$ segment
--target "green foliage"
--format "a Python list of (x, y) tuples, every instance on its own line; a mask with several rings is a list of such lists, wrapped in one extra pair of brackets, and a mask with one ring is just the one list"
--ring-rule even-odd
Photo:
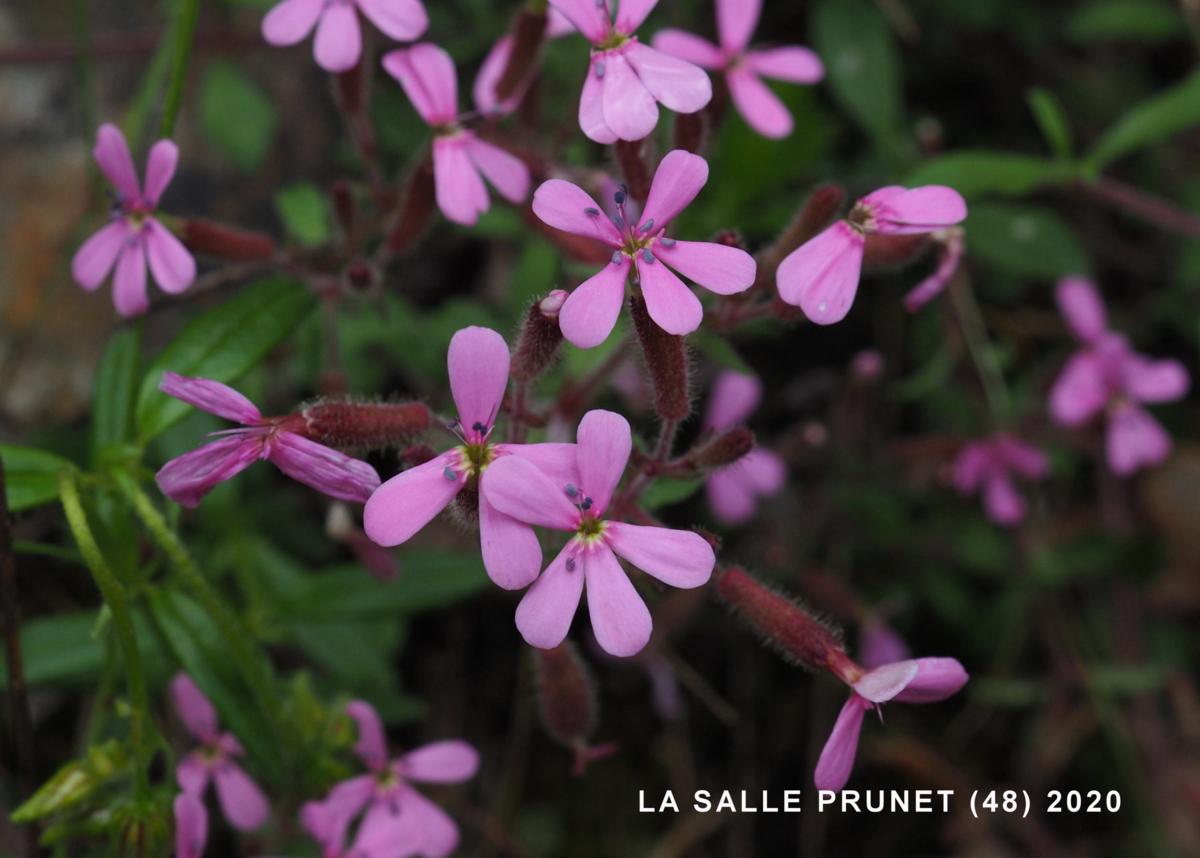
[[(106, 660), (106, 646), (103, 633), (107, 630), (107, 613), (102, 610), (98, 618), (96, 611), (77, 611), (29, 619), (21, 625), (21, 644), (25, 679), (30, 687), (53, 686), (73, 686), (94, 683)], [(138, 617), (134, 617), (138, 646), (144, 658), (153, 659), (158, 653), (148, 626)], [(0, 665), (0, 683), (7, 682), (6, 665)]]
[(1074, 165), (1030, 155), (988, 150), (962, 150), (946, 154), (925, 162), (909, 174), (905, 182), (908, 187), (930, 184), (943, 184), (951, 186), (968, 198), (991, 195), (1022, 196), (1046, 186), (1070, 181), (1077, 176), (1079, 170)]
[(1065, 18), (1064, 31), (1069, 40), (1083, 44), (1112, 41), (1135, 41), (1158, 42), (1181, 36), (1187, 32), (1184, 23), (1177, 9), (1165, 0), (1097, 0), (1079, 5)]
[(4, 462), (6, 499), (10, 513), (52, 502), (58, 497), (58, 476), (61, 471), (74, 468), (73, 464), (60, 456), (38, 449), (0, 444), (0, 458)]
[(1130, 110), (1109, 128), (1094, 145), (1086, 160), (1088, 167), (1097, 172), (1122, 156), (1162, 141), (1179, 133), (1200, 124), (1200, 70), (1193, 73), (1175, 85), (1152, 96)]
[(1054, 212), (1043, 208), (1005, 203), (983, 203), (972, 206), (967, 223), (967, 250), (979, 259), (1000, 270), (1027, 277), (1053, 278), (1072, 273), (1085, 273), (1091, 268), (1087, 254), (1072, 228)]
[(252, 172), (262, 165), (274, 139), (277, 117), (275, 105), (256, 83), (230, 61), (220, 60), (209, 65), (200, 87), (200, 109), (202, 128), (210, 143), (242, 171)]
[(701, 478), (680, 479), (672, 478), (658, 478), (650, 485), (642, 495), (642, 506), (651, 511), (687, 500), (694, 495), (703, 487), (705, 480)]
[(289, 236), (299, 244), (310, 247), (320, 246), (330, 240), (332, 233), (330, 206), (327, 197), (317, 186), (310, 182), (298, 182), (285, 187), (276, 192), (274, 198), (275, 208)]
[(95, 382), (91, 428), (91, 457), (93, 464), (99, 464), (107, 450), (131, 441), (133, 409), (139, 376), (141, 325), (134, 325), (118, 331), (112, 338), (102, 357)]
[(113, 788), (126, 778), (131, 759), (123, 744), (114, 739), (91, 747), (83, 758), (66, 763), (28, 799), (12, 813), (12, 820), (20, 825), (61, 814), (89, 805), (102, 793)]
[(1026, 92), (1026, 98), (1039, 128), (1050, 150), (1055, 157), (1062, 159), (1070, 158), (1072, 154), (1072, 138), (1070, 125), (1060, 101), (1048, 89), (1035, 87)]

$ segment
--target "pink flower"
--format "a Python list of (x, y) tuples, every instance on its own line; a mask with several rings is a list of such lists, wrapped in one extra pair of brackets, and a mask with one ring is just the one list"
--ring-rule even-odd
[(822, 751), (814, 775), (815, 786), (822, 790), (841, 790), (848, 781), (853, 765), (864, 715), (870, 708), (878, 709), (880, 704), (892, 700), (909, 703), (928, 703), (943, 700), (960, 690), (969, 678), (958, 660), (950, 658), (921, 658), (886, 664), (864, 673), (859, 667), (854, 674), (843, 678), (852, 689), (852, 694), (841, 710), (831, 734)]
[(962, 494), (970, 494), (982, 491), (987, 515), (995, 523), (1006, 526), (1014, 526), (1024, 519), (1026, 512), (1025, 502), (1013, 482), (1014, 474), (1032, 480), (1044, 479), (1048, 471), (1048, 462), (1041, 451), (1006, 433), (1001, 433), (966, 445), (959, 454), (954, 464), (954, 484)]
[(348, 71), (358, 63), (362, 52), (362, 34), (356, 12), (361, 12), (385, 35), (398, 41), (410, 41), (420, 37), (428, 26), (427, 14), (420, 0), (281, 0), (264, 17), (261, 28), (264, 39), (274, 46), (290, 46), (303, 41), (315, 27), (314, 56), (319, 66), (333, 74)]
[(268, 459), (290, 477), (333, 498), (363, 503), (379, 485), (378, 475), (370, 465), (310, 440), (299, 433), (305, 427), (301, 414), (268, 419), (242, 394), (219, 382), (165, 372), (159, 387), (161, 391), (209, 413), (240, 423), (243, 428), (219, 431), (220, 439), (169, 461), (155, 476), (162, 492), (185, 507), (193, 507), (219, 483), (231, 478), (259, 459)]
[(113, 282), (113, 302), (118, 313), (127, 317), (143, 313), (149, 306), (146, 287), (146, 265), (162, 291), (173, 294), (184, 292), (195, 279), (196, 269), (193, 257), (178, 239), (153, 216), (161, 196), (172, 179), (178, 160), (178, 150), (174, 142), (163, 139), (154, 144), (147, 159), (144, 186), (139, 184), (129, 149), (120, 130), (112, 124), (104, 124), (99, 129), (93, 155), (98, 165), (116, 189), (110, 222), (90, 237), (77, 251), (71, 264), (74, 280), (87, 291), (95, 291), (115, 267)]
[(175, 823), (175, 858), (201, 858), (207, 841), (208, 815), (203, 803), (194, 795), (184, 792), (175, 797), (173, 804), (173, 811)]
[[(216, 713), (210, 701), (185, 673), (177, 673), (171, 683), (171, 693), (176, 710), (190, 733), (202, 743), (202, 747), (188, 754), (176, 766), (176, 778), (183, 793), (200, 800), (211, 778), (215, 781), (217, 795), (223, 814), (232, 826), (243, 831), (255, 829), (265, 823), (269, 809), (267, 800), (259, 788), (233, 760), (245, 752), (232, 733), (218, 731)], [(194, 808), (184, 808), (188, 844), (195, 844), (198, 831), (203, 833), (206, 828), (206, 815), (197, 815)], [(200, 847), (195, 854), (202, 850), (204, 837), (200, 836)]]
[(872, 234), (890, 235), (932, 233), (961, 222), (967, 215), (966, 203), (956, 191), (944, 186), (931, 185), (912, 189), (895, 186), (884, 187), (858, 200), (848, 217), (834, 224), (789, 254), (779, 266), (776, 277), (780, 296), (785, 302), (800, 307), (811, 321), (825, 326), (843, 320), (853, 303), (860, 275), (866, 237)]
[(824, 77), (824, 68), (816, 54), (807, 48), (795, 46), (756, 50), (747, 50), (761, 13), (761, 0), (715, 0), (719, 46), (688, 32), (671, 29), (660, 31), (652, 41), (656, 49), (709, 70), (723, 70), (733, 102), (745, 120), (755, 131), (768, 138), (788, 137), (793, 128), (793, 118), (782, 102), (761, 80), (761, 76), (802, 84), (815, 83)]
[(579, 121), (584, 134), (597, 143), (610, 144), (619, 139), (633, 141), (648, 136), (658, 122), (658, 102), (677, 113), (693, 113), (703, 108), (712, 99), (711, 83), (706, 73), (695, 65), (640, 43), (634, 32), (656, 5), (657, 0), (613, 0), (612, 7), (620, 6), (613, 21), (607, 0), (550, 0), (551, 5), (558, 9), (593, 46), (579, 105)]
[(708, 179), (708, 165), (703, 158), (682, 150), (671, 151), (663, 158), (655, 174), (642, 216), (631, 220), (624, 211), (625, 193), (620, 190), (615, 196), (619, 212), (610, 220), (584, 189), (558, 178), (545, 182), (534, 192), (533, 212), (551, 227), (600, 241), (613, 249), (610, 263), (571, 292), (560, 312), (560, 324), (564, 337), (579, 348), (589, 348), (604, 342), (614, 326), (625, 296), (625, 284), (632, 269), (636, 271), (648, 313), (659, 327), (671, 334), (682, 335), (697, 330), (704, 314), (700, 301), (670, 269), (719, 294), (733, 294), (749, 288), (754, 283), (756, 268), (754, 258), (741, 249), (715, 243), (678, 240), (664, 236), (668, 224), (694, 199)]
[(369, 772), (337, 783), (323, 801), (307, 803), (302, 810), (302, 822), (328, 855), (341, 855), (348, 828), (356, 816), (366, 811), (359, 828), (358, 840), (346, 858), (385, 858), (414, 855), (441, 858), (455, 851), (459, 838), (457, 826), (447, 814), (411, 787), (411, 782), (442, 784), (463, 782), (473, 777), (480, 766), (478, 752), (469, 744), (460, 740), (433, 742), (389, 761), (382, 723), (372, 705), (358, 699), (347, 704), (346, 711), (357, 722), (359, 737), (355, 750)]
[[(756, 447), (736, 462), (716, 470), (706, 480), (706, 494), (710, 506), (719, 520), (730, 525), (742, 524), (753, 517), (759, 498), (777, 493), (782, 487), (786, 478), (786, 466), (782, 459), (772, 451)], [(744, 421), (757, 407), (762, 397), (762, 384), (758, 378), (734, 371), (724, 371), (716, 378), (703, 428), (712, 432), (720, 432)]]
[(907, 645), (897, 632), (881, 617), (875, 614), (869, 614), (864, 619), (860, 631), (859, 645), (861, 665), (869, 669), (894, 662), (911, 659), (911, 653)]
[(522, 161), (499, 147), (486, 142), (458, 124), (457, 79), (452, 59), (441, 47), (428, 43), (420, 43), (409, 48), (391, 51), (383, 57), (383, 66), (401, 85), (419, 115), (434, 130), (433, 163), (437, 204), (445, 217), (460, 224), (473, 225), (490, 204), (483, 178), (488, 180), (504, 198), (514, 203), (522, 203), (528, 195), (530, 179), (528, 169)]
[[(511, 33), (503, 36), (495, 43), (481, 65), (473, 84), (473, 100), (479, 112), (485, 115), (506, 115), (515, 110), (520, 103), (533, 79), (533, 68), (528, 76), (518, 84), (515, 92), (503, 101), (496, 96), (496, 88), (510, 61), (514, 39)], [(547, 9), (546, 39), (554, 39), (574, 31), (573, 25), (556, 9), (552, 7)]]
[(944, 291), (950, 280), (958, 270), (964, 250), (964, 234), (961, 228), (956, 227), (934, 233), (933, 237), (940, 247), (937, 266), (931, 274), (906, 294), (904, 301), (905, 309), (911, 313), (916, 312), (931, 300)]
[(570, 533), (571, 539), (523, 597), (516, 612), (516, 625), (528, 644), (547, 650), (564, 641), (586, 584), (591, 625), (600, 647), (614, 656), (633, 656), (647, 644), (653, 627), (649, 611), (618, 561), (618, 556), (666, 584), (683, 588), (697, 587), (708, 581), (716, 559), (710, 544), (695, 532), (626, 524), (604, 518), (633, 447), (630, 428), (624, 417), (609, 411), (594, 410), (584, 414), (577, 431), (577, 482), (557, 482), (522, 458), (510, 457), (497, 461), (483, 490), (491, 504), (514, 519)]
[[(520, 458), (564, 481), (574, 475), (574, 445), (561, 443), (521, 444), (494, 443), (492, 435), (509, 377), (510, 352), (501, 335), (488, 328), (469, 327), (456, 332), (450, 342), (447, 359), (451, 391), (460, 419), (451, 427), (461, 442), (428, 462), (402, 472), (384, 483), (368, 500), (363, 513), (366, 534), (379, 545), (392, 546), (404, 543), (431, 521), (467, 486), (486, 488), (495, 467), (508, 458)], [(493, 582), (506, 589), (519, 589), (529, 585), (538, 576), (543, 556), (533, 529), (496, 509), (484, 491), (479, 493), (478, 506), (481, 548), (484, 564)]]
[(1062, 315), (1082, 346), (1068, 362), (1050, 391), (1049, 408), (1055, 420), (1065, 426), (1082, 426), (1103, 411), (1107, 419), (1106, 452), (1110, 467), (1119, 475), (1128, 475), (1143, 467), (1155, 465), (1166, 459), (1172, 446), (1169, 436), (1141, 405), (1174, 401), (1186, 395), (1190, 383), (1186, 368), (1175, 360), (1153, 360), (1132, 350), (1126, 338), (1108, 328), (1105, 307), (1093, 283), (1081, 277), (1066, 277), (1057, 284), (1056, 297)]

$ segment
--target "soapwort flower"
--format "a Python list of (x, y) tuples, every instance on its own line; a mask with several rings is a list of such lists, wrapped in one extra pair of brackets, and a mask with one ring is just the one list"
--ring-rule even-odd
[(329, 73), (347, 72), (359, 62), (362, 52), (362, 33), (358, 16), (360, 12), (387, 36), (398, 41), (411, 41), (420, 37), (428, 27), (428, 16), (420, 0), (281, 0), (264, 17), (261, 28), (264, 39), (274, 46), (289, 46), (301, 42), (316, 28), (313, 50), (315, 61)]
[(1026, 504), (1013, 482), (1014, 475), (1034, 480), (1045, 478), (1049, 464), (1041, 451), (1007, 433), (1000, 433), (968, 444), (961, 450), (954, 463), (954, 484), (963, 495), (982, 491), (985, 509), (989, 518), (999, 525), (1014, 526), (1025, 518)]
[[(772, 495), (781, 489), (786, 478), (786, 465), (775, 452), (756, 446), (737, 461), (716, 470), (707, 479), (705, 488), (708, 502), (718, 519), (729, 525), (741, 524), (752, 518), (760, 498)], [(757, 377), (730, 370), (721, 373), (715, 381), (703, 427), (712, 432), (717, 433), (741, 423), (756, 409), (762, 398), (762, 383)]]

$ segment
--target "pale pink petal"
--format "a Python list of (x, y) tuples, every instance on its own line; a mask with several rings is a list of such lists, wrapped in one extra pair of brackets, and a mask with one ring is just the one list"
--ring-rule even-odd
[(525, 163), (505, 150), (474, 137), (469, 137), (466, 146), (468, 155), (479, 171), (497, 190), (504, 198), (514, 203), (522, 203), (529, 194), (530, 177), (528, 168)]
[(782, 458), (772, 451), (762, 448), (755, 448), (731, 466), (742, 472), (752, 487), (760, 494), (764, 496), (772, 495), (782, 489), (787, 477), (787, 467)]
[(795, 46), (750, 51), (746, 56), (745, 65), (756, 74), (788, 82), (800, 84), (810, 84), (821, 80), (824, 75), (824, 67), (816, 53), (806, 48)]
[(615, 23), (616, 31), (625, 35), (633, 35), (657, 4), (658, 0), (612, 0), (617, 7)]
[(915, 678), (893, 699), (898, 702), (922, 704), (941, 701), (958, 692), (968, 681), (968, 675), (959, 661), (953, 658), (933, 657), (916, 659), (919, 670)]
[(876, 218), (875, 231), (884, 234), (905, 234), (929, 232), (959, 223), (967, 217), (966, 201), (953, 189), (945, 186), (932, 185), (898, 191), (893, 186), (881, 190), (889, 192), (884, 194), (876, 192), (860, 200), (874, 209)]
[(113, 280), (113, 300), (115, 308), (120, 315), (128, 317), (143, 313), (149, 306), (146, 284), (147, 273), (144, 243), (140, 236), (131, 236), (121, 250), (117, 262)]
[(421, 43), (406, 49), (394, 50), (385, 55), (382, 62), (386, 71), (398, 80), (419, 115), (430, 125), (446, 124), (453, 122), (457, 114), (457, 78), (453, 60), (445, 50), (431, 43)]
[(497, 97), (496, 88), (508, 65), (513, 43), (513, 36), (507, 33), (496, 42), (482, 63), (474, 81), (472, 93), (475, 106), (482, 114), (507, 114), (516, 108), (525, 87), (520, 85), (516, 94), (501, 102)]
[(354, 751), (368, 768), (374, 772), (380, 772), (387, 766), (388, 760), (386, 738), (382, 722), (373, 706), (368, 702), (361, 700), (352, 700), (346, 704), (345, 710), (347, 714), (356, 724), (358, 736)]
[(595, 44), (604, 40), (611, 30), (611, 22), (605, 7), (594, 0), (550, 0), (550, 5), (559, 12), (589, 41)]
[[(401, 796), (401, 817), (410, 816), (410, 823), (420, 834), (420, 846), (418, 854), (427, 858), (446, 858), (458, 848), (459, 835), (456, 823), (439, 807), (413, 789), (404, 787)], [(403, 839), (396, 837), (401, 843), (408, 842), (407, 836)], [(371, 858), (389, 858), (386, 854)], [(400, 855), (413, 853), (406, 849)]]
[[(860, 662), (864, 667), (871, 668), (894, 662), (909, 660), (912, 655), (903, 639), (883, 620), (877, 617), (872, 617), (866, 621), (861, 630), (860, 641)], [(896, 699), (903, 699), (905, 692), (901, 692)], [(915, 681), (909, 685), (910, 689)]]
[(653, 47), (657, 50), (703, 68), (716, 70), (723, 67), (725, 60), (719, 48), (707, 40), (688, 32), (675, 29), (665, 29), (657, 32), (652, 41)]
[(624, 301), (630, 263), (629, 258), (623, 254), (617, 254), (615, 263), (608, 263), (593, 276), (576, 287), (567, 298), (559, 313), (559, 326), (566, 340), (579, 348), (591, 348), (604, 342), (612, 332)]
[(725, 524), (736, 526), (751, 520), (756, 512), (758, 500), (756, 492), (735, 464), (714, 471), (708, 478), (705, 487), (708, 502), (718, 520)]
[(623, 53), (608, 52), (593, 59), (593, 69), (603, 68), (602, 106), (604, 123), (619, 139), (630, 141), (639, 140), (649, 135), (654, 129), (658, 120), (658, 108), (654, 97), (640, 79)]
[(762, 398), (762, 382), (755, 376), (732, 370), (725, 370), (718, 375), (714, 382), (704, 422), (704, 428), (720, 431), (744, 421), (758, 406)]
[(217, 716), (214, 708), (208, 699), (187, 674), (180, 672), (173, 677), (170, 686), (173, 703), (177, 713), (191, 734), (202, 743), (209, 743), (214, 741), (217, 735)]
[(182, 506), (195, 507), (206, 494), (218, 484), (233, 477), (262, 456), (262, 439), (235, 436), (220, 439), (169, 461), (156, 474), (156, 482), (163, 493)]
[(1024, 519), (1026, 508), (1024, 500), (1007, 474), (994, 474), (984, 485), (984, 504), (988, 517), (995, 523), (1006, 526), (1014, 526)]
[(1163, 428), (1150, 414), (1140, 407), (1130, 405), (1119, 409), (1110, 416), (1106, 434), (1106, 451), (1108, 462), (1114, 473), (1123, 476), (1127, 476), (1142, 468), (1157, 465), (1164, 461), (1170, 453), (1172, 446), (1171, 440)]
[(508, 346), (500, 334), (488, 327), (470, 326), (459, 330), (452, 336), (447, 353), (447, 366), (451, 390), (461, 425), (472, 441), (482, 441), (493, 427), (503, 399), (509, 376), (510, 359)]
[(648, 315), (662, 330), (675, 335), (686, 335), (698, 329), (703, 319), (703, 308), (698, 298), (665, 264), (657, 261), (648, 261), (641, 254), (635, 259)]
[(648, 609), (614, 554), (607, 546), (599, 545), (584, 554), (581, 559), (586, 577), (586, 598), (592, 630), (601, 648), (611, 655), (619, 657), (633, 656), (642, 650), (648, 642), (652, 631), (652, 620)]
[(380, 485), (378, 474), (371, 465), (291, 432), (278, 432), (268, 444), (268, 457), (280, 470), (297, 481), (331, 497), (351, 502), (364, 503)]
[(303, 40), (313, 29), (325, 5), (324, 0), (283, 0), (273, 7), (263, 19), (261, 26), (262, 35), (268, 43), (279, 46), (293, 45)]
[(534, 444), (497, 444), (497, 454), (518, 456), (532, 463), (544, 474), (557, 484), (579, 483), (577, 445), (573, 443), (547, 442)]
[(342, 850), (346, 834), (352, 821), (370, 801), (375, 791), (376, 783), (374, 774), (366, 774), (338, 782), (323, 801), (307, 801), (301, 809), (300, 820), (306, 831), (328, 851), (337, 854)]
[(178, 148), (172, 140), (164, 139), (156, 142), (149, 151), (145, 172), (144, 197), (145, 202), (152, 207), (157, 206), (161, 195), (172, 179), (178, 162)]
[(362, 13), (384, 34), (397, 41), (411, 41), (421, 36), (428, 27), (428, 17), (424, 6), (417, 0), (355, 0)]
[(401, 786), (400, 795), (394, 808), (391, 802), (376, 802), (368, 810), (356, 832), (349, 853), (344, 853), (344, 837), (327, 848), (331, 856), (344, 856), (348, 858), (410, 858), (415, 855), (420, 855), (425, 836), (420, 824), (422, 820), (411, 813), (404, 813), (399, 805), (405, 794), (413, 791)]
[(841, 790), (849, 779), (853, 766), (862, 725), (866, 709), (861, 698), (852, 694), (841, 710), (828, 740), (823, 748), (814, 773), (814, 784), (820, 790)]
[(489, 465), (482, 489), (489, 503), (499, 512), (525, 523), (569, 532), (575, 529), (579, 520), (579, 512), (567, 492), (568, 487), (556, 483), (531, 462), (518, 456), (504, 456)]
[(175, 827), (175, 858), (201, 858), (207, 841), (208, 821), (207, 812), (202, 802), (196, 797), (185, 792), (174, 798), (173, 808)]
[(1109, 398), (1110, 392), (1105, 382), (1104, 367), (1094, 354), (1080, 351), (1069, 360), (1053, 385), (1049, 397), (1049, 411), (1056, 421), (1066, 426), (1076, 426), (1088, 421), (1103, 409)]
[(573, 557), (580, 549), (572, 539), (562, 550), (522, 598), (516, 610), (516, 625), (525, 641), (532, 646), (545, 649), (553, 648), (565, 639), (578, 606), (584, 585), (584, 571)]
[(700, 586), (709, 580), (715, 563), (715, 554), (709, 542), (699, 534), (692, 531), (614, 522), (608, 522), (604, 535), (614, 552), (637, 568), (670, 586), (687, 589)]
[(919, 663), (913, 659), (877, 667), (869, 671), (851, 685), (857, 695), (873, 703), (882, 703), (890, 700), (906, 688), (919, 672)]
[(114, 124), (106, 123), (99, 128), (93, 154), (95, 161), (118, 192), (123, 202), (134, 202), (140, 198), (141, 192), (129, 148), (121, 131)]
[(191, 254), (174, 234), (167, 229), (155, 218), (149, 216), (143, 224), (144, 238), (150, 270), (155, 281), (162, 290), (171, 294), (177, 294), (183, 292), (195, 281), (196, 267), (194, 259)]
[[(480, 541), (483, 562), (489, 578), (503, 589), (516, 590), (525, 588), (535, 580), (541, 568), (542, 554), (538, 538), (530, 526), (500, 512), (489, 502), (485, 493), (481, 491), (478, 504)], [(491, 479), (492, 468), (488, 467), (482, 478), (485, 483)]]
[(215, 785), (219, 802), (224, 816), (231, 825), (241, 831), (248, 831), (258, 828), (266, 821), (269, 811), (267, 799), (260, 789), (238, 765), (227, 761), (217, 765), (214, 774)]
[(1174, 401), (1185, 396), (1189, 388), (1189, 376), (1184, 366), (1176, 360), (1152, 360), (1136, 355), (1132, 355), (1121, 362), (1121, 376), (1123, 389), (1131, 397), (1145, 403), (1158, 403)]
[(164, 371), (158, 389), (162, 392), (206, 412), (245, 425), (253, 425), (262, 421), (262, 416), (254, 404), (239, 392), (220, 382), (202, 378), (182, 376), (170, 371)]
[(80, 286), (89, 291), (96, 289), (105, 279), (113, 267), (119, 254), (133, 236), (126, 220), (122, 218), (110, 222), (92, 235), (77, 251), (72, 262), (72, 276)]
[(632, 438), (629, 422), (622, 416), (614, 412), (600, 409), (593, 409), (585, 414), (581, 420), (577, 432), (577, 445), (581, 490), (592, 502), (590, 510), (593, 515), (600, 516), (608, 507), (614, 491), (622, 476), (632, 449)]
[(467, 153), (465, 135), (459, 135), (452, 137), (437, 137), (433, 145), (433, 161), (436, 198), (439, 208), (447, 219), (468, 226), (476, 224), (478, 216), (489, 209), (489, 200), (486, 188), (477, 168)]
[(1055, 297), (1060, 311), (1071, 330), (1080, 340), (1091, 343), (1101, 337), (1107, 331), (1107, 316), (1104, 304), (1093, 282), (1083, 276), (1069, 276), (1063, 278), (1056, 284)]
[(532, 210), (547, 225), (570, 233), (595, 239), (615, 248), (621, 246), (622, 240), (615, 227), (592, 197), (576, 185), (560, 179), (551, 179), (541, 184), (533, 195)]
[(546, 34), (547, 38), (554, 39), (577, 31), (575, 27), (572, 23), (561, 11), (551, 4), (547, 9), (547, 25)]
[(728, 295), (741, 292), (753, 285), (756, 274), (756, 262), (750, 254), (739, 248), (715, 243), (671, 240), (669, 244), (660, 240), (651, 247), (655, 257), (697, 284), (717, 294)]
[(470, 779), (477, 773), (479, 766), (479, 754), (473, 746), (462, 740), (446, 740), (425, 745), (401, 756), (398, 767), (403, 777), (420, 782), (435, 783), (456, 783)]
[(716, 0), (717, 31), (722, 49), (729, 55), (735, 55), (743, 53), (748, 45), (758, 23), (761, 12), (761, 0)]
[(595, 142), (606, 145), (614, 143), (617, 139), (617, 135), (607, 123), (604, 114), (604, 80), (598, 69), (604, 68), (604, 54), (591, 56), (581, 93), (578, 111), (579, 124), (586, 137)]
[(461, 471), (461, 458), (459, 453), (452, 450), (416, 467), (404, 471), (388, 480), (368, 499), (364, 508), (364, 529), (370, 538), (378, 544), (389, 547), (404, 543), (440, 513), (459, 492), (465, 481), (465, 475)]
[(1023, 476), (1030, 479), (1040, 479), (1047, 474), (1049, 467), (1048, 461), (1044, 453), (1036, 447), (1025, 443), (1010, 435), (1000, 435), (995, 442), (996, 452), (1010, 469)]
[(652, 221), (652, 229), (662, 229), (693, 201), (707, 181), (709, 173), (707, 162), (702, 157), (678, 148), (666, 154), (659, 164), (654, 176), (639, 226), (643, 228)]
[(777, 269), (777, 285), (781, 298), (786, 302), (800, 307), (811, 321), (824, 325), (833, 324), (842, 320), (848, 312), (856, 294), (863, 258), (864, 238), (844, 221), (839, 221), (804, 244), (787, 256)]
[(911, 313), (915, 312), (944, 291), (949, 282), (959, 268), (964, 248), (961, 230), (955, 232), (942, 240), (937, 266), (931, 274), (911, 289), (904, 297), (904, 305), (906, 310)]
[(314, 43), (314, 56), (318, 65), (325, 70), (332, 73), (346, 72), (358, 63), (362, 50), (362, 37), (360, 25), (354, 5), (345, 3), (334, 3), (327, 5), (319, 20)]
[(199, 751), (185, 755), (176, 765), (176, 780), (179, 786), (185, 793), (198, 797), (202, 795), (208, 784), (210, 775), (209, 765)]
[(668, 108), (679, 113), (694, 113), (705, 107), (712, 99), (712, 83), (707, 73), (699, 66), (657, 50), (639, 42), (633, 42), (625, 49), (624, 55), (642, 83), (654, 99)]
[(750, 127), (763, 136), (772, 139), (780, 139), (786, 137), (793, 131), (794, 123), (791, 114), (782, 102), (754, 72), (743, 65), (729, 70), (726, 74), (726, 81), (733, 101), (739, 112)]

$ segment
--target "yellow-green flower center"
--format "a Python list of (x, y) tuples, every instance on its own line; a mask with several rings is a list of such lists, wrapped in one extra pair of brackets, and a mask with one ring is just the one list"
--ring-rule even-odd
[(468, 476), (478, 478), (495, 459), (495, 445), (485, 442), (478, 444), (465, 444), (455, 448), (461, 457), (461, 466)]

